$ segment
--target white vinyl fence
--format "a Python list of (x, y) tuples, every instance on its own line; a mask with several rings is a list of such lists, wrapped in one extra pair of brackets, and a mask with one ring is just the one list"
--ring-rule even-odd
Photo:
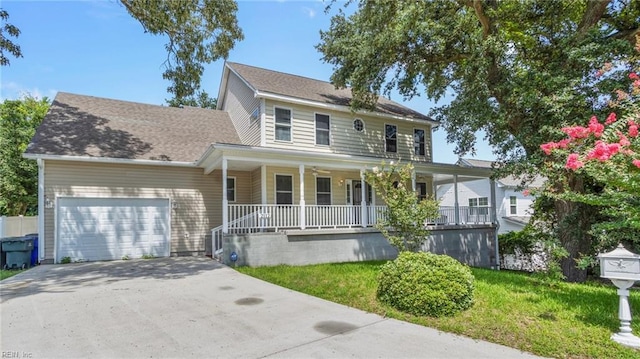
[(22, 236), (27, 234), (36, 233), (38, 232), (38, 216), (13, 216), (9, 217), (5, 216), (0, 216), (0, 238), (9, 237)]

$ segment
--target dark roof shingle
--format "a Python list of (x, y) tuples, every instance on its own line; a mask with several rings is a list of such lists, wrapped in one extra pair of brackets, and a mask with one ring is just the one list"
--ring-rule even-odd
[[(350, 88), (336, 89), (334, 85), (328, 82), (280, 72), (227, 61), (227, 65), (255, 89), (259, 91), (328, 104), (344, 106), (349, 106), (352, 99)], [(376, 112), (418, 119), (435, 121), (427, 116), (383, 97), (379, 97), (376, 108)]]
[(197, 161), (211, 143), (228, 143), (241, 144), (240, 139), (227, 113), (222, 111), (190, 107), (178, 108), (145, 104), (59, 92), (55, 98), (25, 153), (36, 155), (54, 155), (83, 156), (187, 162)]

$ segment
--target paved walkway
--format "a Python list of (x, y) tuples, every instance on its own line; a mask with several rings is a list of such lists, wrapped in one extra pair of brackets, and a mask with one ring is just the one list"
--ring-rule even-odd
[(169, 357), (272, 358), (344, 358), (536, 358), (531, 355), (511, 348), (441, 332), (436, 330), (368, 313), (289, 290), (246, 276), (206, 258), (168, 258), (164, 259), (40, 266), (0, 282), (1, 351), (15, 358), (160, 358)]

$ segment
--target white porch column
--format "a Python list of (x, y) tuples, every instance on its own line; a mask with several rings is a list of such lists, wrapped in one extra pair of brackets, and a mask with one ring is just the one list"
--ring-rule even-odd
[(459, 204), (458, 199), (458, 175), (454, 175), (454, 206), (455, 224), (460, 224)]
[(300, 228), (305, 230), (306, 226), (306, 220), (305, 216), (306, 212), (305, 205), (305, 199), (304, 194), (305, 190), (304, 185), (304, 180), (305, 166), (302, 164), (299, 165), (300, 189), (300, 212), (299, 216), (300, 220)]
[(500, 226), (497, 217), (497, 205), (495, 185), (495, 181), (492, 179), (490, 179), (490, 197), (491, 195), (490, 210), (491, 222), (496, 225), (494, 238), (495, 248), (495, 269), (500, 270), (500, 259), (499, 250), (498, 231)]
[(223, 205), (222, 214), (222, 229), (223, 233), (228, 233), (228, 227), (229, 215), (228, 208), (227, 185), (227, 176), (228, 160), (223, 157), (222, 162), (222, 207)]
[(412, 187), (412, 191), (415, 192), (416, 190), (416, 174), (415, 170), (413, 171), (412, 171), (411, 175)]
[(360, 172), (361, 182), (361, 225), (363, 228), (367, 227), (367, 208), (366, 203), (367, 197), (366, 199), (367, 192), (366, 190), (365, 171), (363, 168)]

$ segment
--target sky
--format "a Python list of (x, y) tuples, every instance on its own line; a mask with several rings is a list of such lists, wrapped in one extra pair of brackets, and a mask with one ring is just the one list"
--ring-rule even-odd
[[(53, 99), (58, 91), (159, 105), (171, 97), (166, 90), (170, 82), (162, 79), (163, 63), (167, 56), (164, 46), (165, 38), (144, 33), (141, 24), (129, 15), (121, 4), (115, 0), (93, 1), (47, 1), (3, 0), (0, 5), (9, 15), (9, 23), (18, 27), (22, 33), (17, 39), (11, 38), (21, 47), (23, 58), (9, 57), (11, 65), (0, 68), (0, 99), (15, 99), (25, 94)], [(328, 81), (332, 73), (332, 65), (324, 63), (315, 47), (320, 41), (319, 31), (329, 29), (331, 14), (336, 12), (325, 13), (326, 4), (321, 1), (240, 1), (238, 3), (238, 22), (245, 36), (230, 52), (227, 60), (288, 73)], [(455, 163), (458, 158), (453, 152), (455, 145), (446, 143), (446, 133), (441, 128), (433, 133), (434, 162)], [(202, 88), (212, 96), (218, 94), (224, 59), (205, 65)], [(446, 104), (447, 99), (435, 104), (424, 96), (405, 101), (397, 93), (390, 98), (426, 115), (432, 107)], [(475, 158), (490, 160), (496, 158), (480, 138)]]

